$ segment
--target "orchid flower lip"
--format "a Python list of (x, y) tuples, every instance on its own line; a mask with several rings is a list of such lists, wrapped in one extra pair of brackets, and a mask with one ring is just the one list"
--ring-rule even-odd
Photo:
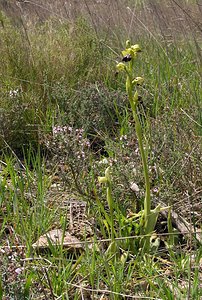
[(128, 54), (126, 55), (122, 58), (123, 63), (124, 62), (132, 61), (131, 60), (132, 58), (130, 54)]

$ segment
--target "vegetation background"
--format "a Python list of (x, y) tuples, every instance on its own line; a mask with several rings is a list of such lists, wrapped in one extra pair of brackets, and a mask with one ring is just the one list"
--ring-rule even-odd
[[(137, 248), (136, 237), (137, 229), (130, 216), (141, 208), (144, 196), (144, 183), (136, 136), (127, 98), (123, 76), (116, 73), (116, 64), (121, 61), (121, 50), (125, 48), (125, 42), (128, 38), (134, 43), (141, 44), (142, 52), (136, 63), (137, 76), (145, 77), (145, 84), (140, 90), (139, 114), (144, 132), (145, 143), (148, 153), (153, 203), (163, 202), (167, 204), (197, 232), (201, 231), (202, 191), (202, 157), (201, 146), (202, 124), (202, 52), (202, 4), (200, 0), (136, 0), (112, 0), (28, 1), (0, 0), (0, 146), (1, 150), (0, 165), (0, 234), (1, 246), (0, 250), (1, 264), (0, 299), (201, 299), (201, 255), (202, 251), (201, 244), (192, 233), (179, 236), (175, 247), (168, 250), (164, 234), (168, 232), (165, 218), (159, 221), (153, 248), (148, 255), (141, 256)], [(118, 243), (119, 257), (106, 257), (106, 251), (110, 238), (110, 221), (105, 192), (98, 183), (97, 177), (102, 176), (108, 164), (112, 166), (115, 229), (117, 238), (124, 238)], [(61, 228), (64, 234), (67, 229), (83, 243), (80, 250), (72, 253), (49, 243), (49, 249), (41, 253), (31, 245), (41, 236), (53, 228)], [(139, 191), (135, 192), (130, 189), (132, 183), (137, 183)], [(90, 239), (95, 241), (93, 248), (86, 247)], [(71, 211), (72, 203), (76, 203), (75, 213)], [(83, 216), (79, 210), (83, 207), (87, 210)], [(70, 216), (75, 219), (72, 225)], [(104, 242), (98, 243), (99, 238)]]

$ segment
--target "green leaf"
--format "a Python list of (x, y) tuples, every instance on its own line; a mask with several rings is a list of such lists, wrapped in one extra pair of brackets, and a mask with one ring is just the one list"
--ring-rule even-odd
[(0, 300), (4, 299), (3, 298), (3, 289), (1, 275), (0, 277)]
[(146, 227), (145, 230), (145, 234), (151, 233), (154, 229), (157, 222), (158, 216), (161, 209), (161, 205), (159, 204), (155, 209), (151, 210), (151, 212), (149, 216), (148, 217), (148, 221), (146, 225), (145, 223)]

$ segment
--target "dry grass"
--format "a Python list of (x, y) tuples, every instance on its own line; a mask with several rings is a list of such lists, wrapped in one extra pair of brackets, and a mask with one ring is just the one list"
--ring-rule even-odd
[(201, 5), (198, 1), (187, 1), (183, 0), (179, 1), (174, 0), (164, 1), (144, 1), (140, 0), (135, 2), (128, 0), (123, 1), (119, 0), (113, 0), (109, 1), (103, 0), (76, 0), (66, 1), (62, 0), (54, 1), (48, 0), (22, 1), (2, 0), (0, 4), (0, 8), (17, 23), (19, 24), (23, 21), (30, 22), (42, 22), (46, 20), (50, 17), (54, 17), (61, 20), (65, 20), (73, 21), (79, 16), (87, 16), (91, 21), (96, 33), (103, 29), (109, 34), (121, 30), (124, 35), (147, 33), (158, 34), (167, 40), (171, 37), (187, 36), (188, 32), (194, 36), (199, 36), (202, 30), (201, 17), (202, 10)]

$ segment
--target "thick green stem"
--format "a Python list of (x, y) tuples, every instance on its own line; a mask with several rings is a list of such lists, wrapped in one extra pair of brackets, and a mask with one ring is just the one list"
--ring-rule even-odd
[(149, 177), (148, 166), (145, 152), (143, 144), (142, 131), (141, 126), (137, 115), (134, 111), (133, 115), (136, 125), (136, 132), (138, 139), (139, 147), (143, 165), (144, 175), (146, 191), (145, 194), (145, 200), (144, 205), (145, 215), (147, 218), (150, 214), (151, 208), (150, 189), (150, 182)]
[(114, 232), (114, 207), (112, 195), (111, 183), (109, 182), (108, 181), (107, 194), (107, 199), (110, 211), (111, 223), (111, 237), (112, 243), (115, 239)]
[(142, 128), (138, 117), (136, 109), (137, 103), (134, 102), (132, 87), (132, 82), (131, 77), (128, 73), (127, 78), (127, 83), (126, 83), (128, 95), (135, 123), (135, 127), (138, 140), (139, 147), (143, 166), (145, 183), (145, 188), (146, 188), (144, 205), (145, 221), (145, 232), (147, 235), (148, 227), (148, 222), (149, 216), (151, 212), (151, 205), (150, 188), (150, 184), (148, 166), (145, 152), (143, 144)]

